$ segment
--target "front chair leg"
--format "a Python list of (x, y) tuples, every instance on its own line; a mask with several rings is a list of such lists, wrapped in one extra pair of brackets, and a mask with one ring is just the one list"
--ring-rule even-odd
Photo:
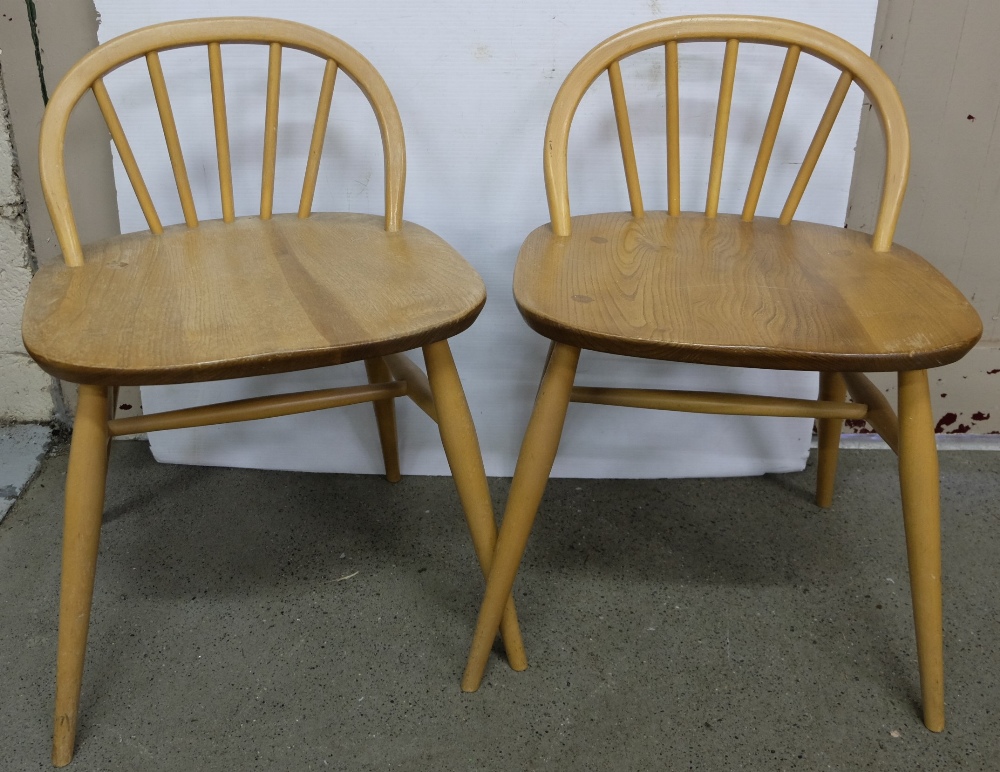
[[(480, 566), (485, 579), (489, 574), (497, 538), (497, 528), (477, 434), (460, 379), (447, 341), (439, 341), (423, 348), (428, 377), (435, 404), (440, 435), (447, 459), (452, 472)], [(509, 664), (514, 670), (521, 671), (527, 668), (526, 655), (513, 601), (508, 591), (507, 597), (501, 605), (503, 617), (500, 629)]]
[(939, 732), (944, 729), (944, 695), (939, 478), (939, 469), (926, 371), (898, 372), (899, 452), (899, 473), (923, 706), (924, 722), (930, 731)]
[(520, 451), (509, 494), (495, 554), (462, 682), (462, 690), (471, 692), (479, 689), (505, 600), (510, 595), (514, 581), (558, 448), (580, 353), (579, 348), (557, 343), (552, 348)]
[(73, 755), (82, 678), (104, 501), (109, 438), (107, 424), (109, 409), (109, 389), (103, 386), (81, 385), (71, 444), (66, 486), (55, 709), (52, 760), (56, 767), (68, 765)]
[[(399, 463), (396, 422), (393, 397), (381, 400), (377, 400), (372, 402), (376, 418), (386, 477), (389, 482), (397, 482), (401, 479)], [(369, 384), (386, 383), (394, 380), (383, 358), (379, 357), (365, 360), (365, 367)]]
[[(840, 438), (844, 419), (834, 418), (817, 419), (818, 435), (818, 451), (816, 497), (816, 504), (821, 507), (829, 507), (832, 503), (839, 452)], [(848, 393), (846, 383), (841, 373), (832, 372), (820, 372), (819, 400), (824, 401), (844, 402)]]

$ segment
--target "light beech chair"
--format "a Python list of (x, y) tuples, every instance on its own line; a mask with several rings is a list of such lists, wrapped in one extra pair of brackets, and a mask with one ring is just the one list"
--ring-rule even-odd
[[(514, 277), (515, 300), (528, 326), (553, 341), (516, 468), (463, 683), (468, 692), (478, 688), (557, 450), (569, 401), (694, 412), (819, 418), (818, 505), (831, 504), (842, 420), (866, 419), (898, 455), (925, 724), (934, 732), (944, 728), (939, 479), (926, 369), (959, 360), (976, 342), (983, 331), (979, 317), (963, 296), (929, 262), (892, 242), (908, 176), (909, 138), (903, 106), (889, 78), (867, 55), (832, 34), (800, 23), (758, 17), (696, 16), (655, 21), (621, 32), (593, 48), (568, 75), (553, 103), (544, 139), (544, 172), (551, 222), (530, 234), (520, 250)], [(853, 82), (864, 90), (881, 120), (887, 152), (884, 185), (874, 236), (792, 219), (846, 94)], [(574, 386), (574, 379), (581, 348), (636, 357), (717, 365), (820, 371), (818, 401), (728, 394)], [(570, 217), (566, 149), (571, 121), (584, 93), (605, 72), (610, 85), (631, 211)], [(741, 215), (718, 214), (721, 179), (738, 53), (742, 42), (780, 46), (787, 50)], [(690, 214), (680, 210), (678, 45), (686, 41), (719, 41), (725, 45), (705, 211)], [(841, 73), (779, 218), (755, 217), (755, 210), (800, 55), (817, 56)], [(655, 47), (663, 47), (666, 82), (668, 211), (644, 211), (620, 64), (622, 58)], [(891, 371), (898, 373), (898, 418), (880, 392), (862, 372)]]
[[(53, 756), (55, 766), (72, 759), (102, 513), (110, 439), (118, 435), (262, 418), (372, 401), (389, 481), (400, 479), (393, 400), (408, 395), (438, 426), (483, 573), (489, 569), (496, 538), (496, 527), (476, 433), (447, 339), (471, 326), (486, 301), (485, 287), (479, 276), (447, 243), (427, 230), (401, 220), (406, 160), (401, 122), (388, 87), (369, 62), (341, 40), (305, 25), (269, 19), (234, 18), (172, 22), (129, 33), (96, 48), (69, 72), (51, 97), (41, 126), (40, 178), (66, 264), (41, 269), (31, 284), (22, 323), (27, 350), (49, 374), (80, 385), (67, 479)], [(95, 95), (150, 229), (81, 247), (70, 203), (64, 169), (64, 141), (70, 113), (88, 89)], [(335, 79), (339, 71), (354, 80), (369, 102), (380, 126), (384, 157), (385, 215), (381, 216), (311, 211)], [(361, 360), (367, 368), (368, 385), (254, 399), (131, 418), (114, 418), (116, 390), (121, 385), (184, 383), (292, 371)], [(204, 46), (211, 85), (223, 220), (198, 220), (158, 51), (191, 46)], [(226, 43), (269, 46), (262, 181), (259, 215), (235, 217), (222, 59)], [(184, 215), (184, 224), (165, 227), (160, 220), (102, 79), (108, 72), (142, 57), (148, 70)], [(288, 48), (308, 52), (325, 61), (300, 203), (295, 214), (273, 214), (282, 54)], [(504, 615), (503, 633), (512, 667), (527, 667), (512, 602)], [(401, 352), (422, 346), (427, 376)]]

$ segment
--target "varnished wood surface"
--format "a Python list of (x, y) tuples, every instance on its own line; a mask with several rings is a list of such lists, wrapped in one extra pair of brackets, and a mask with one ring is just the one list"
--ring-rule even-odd
[(571, 402), (709, 414), (796, 417), (817, 418), (861, 419), (866, 417), (868, 407), (864, 404), (822, 399), (814, 400), (715, 392), (574, 386), (571, 393)]
[(662, 212), (650, 212), (638, 220), (626, 212), (572, 217), (572, 235), (555, 237), (549, 224), (536, 229), (524, 243), (515, 269), (514, 294), (520, 311), (531, 328), (553, 340), (590, 349), (628, 355), (708, 364), (808, 370), (885, 371), (928, 368), (956, 361), (973, 346), (983, 332), (979, 317), (967, 301), (929, 262), (896, 244), (888, 252), (874, 252), (869, 235), (800, 221), (784, 227), (768, 217), (747, 224), (731, 214), (708, 219), (698, 213), (672, 217)]
[(255, 420), (322, 410), (366, 402), (392, 402), (394, 398), (405, 396), (407, 384), (387, 378), (385, 382), (371, 382), (366, 386), (353, 386), (266, 396), (114, 419), (108, 422), (109, 434), (113, 437), (150, 432)]
[(49, 265), (38, 272), (29, 288), (22, 331), (27, 351), (51, 374), (74, 382), (121, 385), (175, 383), (256, 375), (329, 365), (408, 350), (460, 333), (474, 321), (485, 301), (485, 288), (478, 274), (446, 242), (420, 226), (408, 222), (397, 232), (386, 232), (384, 217), (359, 214), (315, 214), (304, 220), (290, 214), (264, 221), (256, 217), (239, 218), (235, 223), (203, 222), (195, 229), (172, 225), (157, 237), (146, 232), (122, 236), (85, 248), (84, 266)]

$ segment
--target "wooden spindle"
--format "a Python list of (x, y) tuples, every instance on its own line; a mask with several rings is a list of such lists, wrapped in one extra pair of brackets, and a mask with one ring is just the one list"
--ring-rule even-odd
[(642, 217), (644, 213), (638, 172), (620, 65), (619, 61), (614, 61), (607, 69), (611, 90), (614, 110), (622, 155), (631, 210), (633, 217)]
[(677, 41), (668, 41), (665, 47), (666, 96), (667, 142), (668, 206), (668, 213), (673, 216), (680, 215), (680, 152), (678, 58)]
[(228, 129), (221, 51), (219, 42), (211, 42), (208, 46), (208, 51), (213, 108), (222, 209), (224, 222), (231, 222), (235, 219), (233, 187)]
[(799, 46), (792, 45), (787, 50), (766, 124), (746, 197), (741, 219), (746, 222), (752, 221), (758, 204), (764, 180), (789, 94), (801, 50)]
[(337, 64), (330, 58), (326, 63), (308, 157), (307, 165), (298, 214), (298, 218), (305, 218), (309, 216), (314, 195), (320, 162), (328, 121), (337, 71)]
[(155, 51), (145, 55), (156, 102), (178, 192), (186, 224), (192, 228), (197, 226), (198, 221), (175, 122), (159, 57)]
[(716, 119), (710, 172), (706, 205), (706, 216), (711, 218), (717, 216), (721, 185), (722, 175), (736, 67), (739, 41), (734, 38), (726, 41), (726, 46)]
[(264, 143), (260, 212), (261, 219), (270, 219), (272, 214), (276, 163), (279, 100), (282, 53), (282, 46), (276, 42), (269, 45), (269, 57), (266, 104)]
[(834, 123), (854, 78), (850, 72), (844, 71), (840, 76), (795, 180), (778, 221), (784, 225), (789, 224), (792, 219)]
[(155, 234), (161, 234), (163, 229), (155, 208), (121, 124), (102, 79), (96, 79), (91, 87), (119, 155), (151, 232)]

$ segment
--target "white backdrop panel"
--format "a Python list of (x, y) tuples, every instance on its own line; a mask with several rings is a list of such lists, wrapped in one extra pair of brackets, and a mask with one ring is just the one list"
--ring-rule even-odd
[[(406, 134), (408, 164), (405, 217), (433, 229), (460, 250), (484, 277), (491, 298), (476, 325), (452, 341), (491, 475), (510, 475), (539, 378), (547, 342), (526, 328), (517, 313), (509, 290), (517, 250), (526, 233), (548, 220), (541, 170), (542, 137), (549, 107), (566, 73), (588, 49), (615, 31), (667, 14), (746, 12), (797, 19), (829, 30), (869, 50), (877, 0), (828, 2), (707, 0), (599, 2), (514, 0), (505, 3), (287, 0), (278, 8), (261, 0), (176, 0), (169, 4), (116, 0), (97, 0), (102, 41), (147, 24), (174, 19), (231, 14), (281, 16), (325, 29), (360, 50), (381, 71), (396, 99)], [(711, 416), (573, 405), (554, 471), (555, 476), (646, 477), (752, 474), (803, 468), (811, 429), (810, 420)], [(160, 461), (321, 471), (379, 473), (381, 464), (370, 405), (249, 423), (151, 434), (154, 453)], [(360, 92), (344, 77), (338, 80), (315, 208), (382, 213), (382, 161), (377, 126)], [(710, 368), (583, 354), (579, 383), (739, 391), (799, 397), (815, 397), (814, 374)], [(585, 98), (575, 120), (570, 146), (571, 203), (575, 214), (628, 208), (606, 78), (600, 78)], [(200, 218), (221, 217), (206, 58), (203, 50), (166, 52), (163, 61)], [(225, 47), (224, 54), (237, 214), (254, 214), (258, 205), (267, 51), (260, 47)], [(741, 46), (720, 210), (739, 212), (783, 54), (777, 48)], [(682, 205), (689, 210), (704, 206), (723, 45), (699, 44), (682, 48)], [(183, 221), (147, 79), (142, 66), (112, 74), (107, 82), (164, 222)], [(647, 209), (666, 208), (662, 54), (656, 50), (635, 56), (623, 67)], [(289, 51), (283, 66), (276, 212), (296, 209), (321, 73), (317, 61)], [(831, 68), (803, 57), (758, 212), (774, 216), (781, 206), (836, 79)], [(147, 412), (276, 392), (364, 382), (363, 367), (357, 364), (296, 374), (142, 390)], [(837, 225), (844, 222), (862, 95), (853, 88), (799, 210), (800, 218)], [(435, 427), (405, 399), (398, 401), (402, 471), (407, 474), (448, 473)], [(116, 176), (123, 233), (147, 227), (116, 156)]]

